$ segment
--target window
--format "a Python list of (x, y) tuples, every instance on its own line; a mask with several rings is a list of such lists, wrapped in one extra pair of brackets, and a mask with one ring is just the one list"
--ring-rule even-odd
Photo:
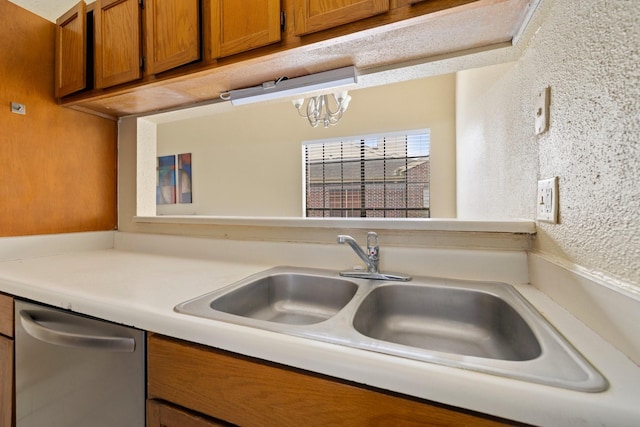
[(307, 217), (429, 218), (430, 155), (429, 157), (430, 137), (429, 129), (411, 132), (382, 136), (369, 136), (336, 140), (311, 141), (303, 143), (305, 182), (305, 212)]

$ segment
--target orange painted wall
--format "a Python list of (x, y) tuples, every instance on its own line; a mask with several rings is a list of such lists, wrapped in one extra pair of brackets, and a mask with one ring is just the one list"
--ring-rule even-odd
[[(5, 0), (0, 0), (0, 236), (12, 236), (105, 230), (115, 229), (117, 221), (117, 170), (117, 122), (62, 107), (56, 104), (54, 97), (54, 24)], [(26, 105), (26, 116), (12, 113), (10, 107), (12, 100)]]

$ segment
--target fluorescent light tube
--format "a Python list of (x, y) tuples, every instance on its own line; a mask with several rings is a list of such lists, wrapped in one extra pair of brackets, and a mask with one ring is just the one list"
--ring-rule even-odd
[(262, 101), (302, 95), (306, 93), (338, 88), (357, 83), (357, 74), (355, 66), (351, 66), (291, 79), (283, 79), (276, 81), (265, 82), (261, 85), (248, 88), (228, 91), (228, 95), (233, 106), (252, 103)]

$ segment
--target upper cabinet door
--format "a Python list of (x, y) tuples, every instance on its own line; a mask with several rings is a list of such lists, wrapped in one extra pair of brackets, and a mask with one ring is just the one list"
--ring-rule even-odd
[(205, 30), (204, 37), (206, 41), (207, 58), (217, 58), (239, 53), (280, 41), (281, 37), (281, 30), (280, 19), (281, 11), (280, 0), (206, 0), (205, 5)]
[(152, 74), (159, 73), (200, 59), (200, 24), (199, 0), (146, 0), (144, 8), (146, 46), (145, 50), (146, 74)]
[(95, 84), (96, 88), (104, 88), (138, 79), (142, 77), (141, 58), (141, 43), (140, 38), (141, 16), (138, 0), (97, 0), (95, 11)]
[(294, 0), (295, 10), (295, 35), (302, 35), (311, 33), (353, 22), (389, 11), (389, 0)]
[(87, 36), (86, 3), (82, 1), (57, 20), (55, 36), (55, 97), (59, 98), (86, 88), (87, 77), (86, 73), (87, 67)]

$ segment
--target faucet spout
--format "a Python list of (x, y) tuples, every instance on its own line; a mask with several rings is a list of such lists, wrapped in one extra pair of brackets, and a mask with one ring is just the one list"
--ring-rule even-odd
[(379, 247), (377, 234), (374, 232), (369, 232), (367, 238), (367, 253), (361, 248), (353, 237), (346, 235), (338, 235), (337, 240), (339, 244), (348, 244), (361, 259), (367, 267), (368, 272), (373, 273), (379, 273)]

